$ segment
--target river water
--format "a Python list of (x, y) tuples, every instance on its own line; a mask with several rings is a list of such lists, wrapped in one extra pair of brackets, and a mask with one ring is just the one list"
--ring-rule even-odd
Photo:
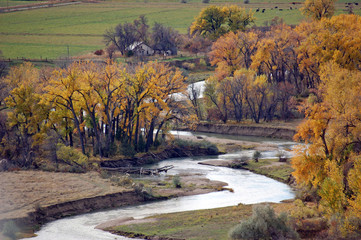
[[(102, 240), (129, 239), (124, 237), (111, 234), (94, 228), (96, 226), (107, 221), (127, 217), (133, 217), (137, 219), (157, 214), (194, 210), (216, 208), (236, 205), (241, 203), (246, 204), (265, 202), (279, 202), (286, 199), (290, 199), (294, 197), (294, 193), (291, 188), (287, 185), (261, 175), (255, 174), (249, 171), (203, 165), (197, 164), (202, 161), (220, 159), (238, 159), (242, 156), (252, 156), (253, 151), (241, 151), (233, 153), (221, 155), (213, 157), (208, 156), (204, 157), (169, 159), (152, 166), (159, 167), (169, 165), (174, 165), (174, 168), (167, 172), (171, 175), (185, 173), (204, 174), (208, 179), (226, 182), (235, 192), (224, 191), (192, 196), (181, 197), (169, 200), (148, 203), (139, 205), (120, 208), (79, 215), (58, 220), (46, 224), (36, 233), (38, 236), (30, 239), (43, 240)], [(268, 139), (251, 138), (255, 141), (258, 141), (276, 144), (280, 148), (290, 147), (295, 143), (289, 142), (275, 141)], [(278, 151), (272, 151), (263, 153), (264, 157), (275, 157)], [(190, 134), (188, 133), (177, 133), (180, 134)]]

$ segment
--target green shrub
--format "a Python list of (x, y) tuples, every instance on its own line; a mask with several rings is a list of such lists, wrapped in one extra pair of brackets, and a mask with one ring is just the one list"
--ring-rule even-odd
[[(115, 143), (111, 143), (109, 148), (105, 146), (105, 143), (103, 143), (101, 149), (102, 147), (102, 150), (103, 156), (107, 157), (116, 155), (117, 153), (117, 145)], [(99, 152), (98, 148), (94, 149), (96, 150), (96, 154), (99, 154)]]
[(5, 223), (3, 227), (3, 235), (9, 237), (11, 239), (17, 239), (16, 234), (20, 231), (19, 227), (15, 224), (16, 223), (12, 221), (9, 221), (5, 222)]
[(119, 186), (131, 186), (133, 183), (133, 181), (129, 174), (124, 174), (126, 175), (114, 175), (110, 177), (110, 179), (111, 181), (116, 183)]
[(253, 159), (256, 161), (254, 162), (258, 162), (258, 160), (261, 156), (262, 155), (260, 151), (255, 151), (253, 155)]
[(266, 205), (267, 206), (255, 206), (253, 209), (253, 215), (248, 219), (242, 222), (231, 230), (229, 234), (231, 239), (288, 239), (299, 239), (298, 234), (291, 228), (287, 224), (287, 216), (284, 212), (277, 216), (274, 211), (270, 206)]
[(148, 199), (152, 198), (152, 189), (150, 188), (146, 188), (145, 189), (144, 184), (140, 183), (133, 183), (132, 186), (134, 190), (137, 194), (145, 199), (145, 200)]
[(301, 199), (296, 199), (294, 202), (295, 207), (292, 209), (290, 214), (292, 218), (298, 219), (299, 220), (309, 218), (318, 217), (319, 215), (318, 211), (316, 206), (312, 207), (309, 207), (304, 204)]
[(174, 187), (176, 188), (180, 188), (182, 187), (181, 182), (180, 176), (179, 175), (175, 175), (172, 180), (173, 184)]
[(243, 166), (247, 165), (247, 164), (246, 160), (241, 159), (239, 160), (235, 160), (231, 162), (233, 163), (229, 164), (230, 169), (231, 168), (238, 169), (242, 169), (243, 167)]
[(126, 142), (123, 142), (121, 146), (121, 154), (127, 157), (134, 158), (134, 157), (136, 153), (136, 152), (133, 146), (130, 144)]
[(88, 160), (87, 156), (86, 156), (76, 149), (69, 146), (64, 146), (66, 145), (60, 143), (58, 144), (57, 145), (57, 158), (71, 165), (78, 165), (76, 166), (85, 168), (88, 162)]

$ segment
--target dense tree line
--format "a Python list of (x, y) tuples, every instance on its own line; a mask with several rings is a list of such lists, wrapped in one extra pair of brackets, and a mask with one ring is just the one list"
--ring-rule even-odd
[[(220, 27), (218, 32), (199, 32), (203, 35), (211, 37), (218, 35), (209, 54), (211, 64), (216, 66), (216, 74), (207, 80), (204, 95), (206, 100), (208, 117), (226, 122), (229, 118), (239, 121), (250, 116), (256, 123), (262, 119), (271, 120), (276, 116), (283, 119), (290, 117), (290, 108), (296, 106), (307, 118), (299, 127), (295, 139), (308, 143), (296, 149), (296, 156), (291, 160), (295, 170), (293, 174), (299, 185), (305, 187), (310, 195), (312, 192), (320, 207), (318, 209), (331, 223), (328, 234), (329, 238), (358, 238), (361, 233), (361, 178), (361, 96), (361, 17), (353, 14), (332, 16), (335, 9), (333, 0), (306, 0), (302, 12), (313, 20), (304, 22), (294, 27), (288, 26), (278, 19), (271, 21), (271, 26), (267, 28), (242, 29), (238, 31), (223, 31)], [(192, 26), (196, 25), (203, 21), (197, 19)], [(199, 103), (193, 101), (193, 105), (198, 107)]]
[(111, 62), (104, 64), (97, 64), (90, 62), (72, 63), (69, 67), (52, 71), (40, 70), (28, 63), (12, 68), (9, 73), (2, 81), (6, 87), (2, 92), (2, 105), (1, 138), (1, 153), (3, 157), (17, 162), (19, 166), (30, 166), (39, 152), (42, 144), (52, 136), (56, 140), (53, 145), (58, 141), (70, 146), (79, 146), (83, 154), (105, 156), (113, 155), (120, 144), (127, 150), (146, 151), (157, 143), (170, 120), (177, 118), (184, 120), (190, 117), (186, 103), (175, 100), (174, 93), (183, 93), (186, 89), (185, 79), (180, 71), (163, 64), (155, 62), (142, 63), (134, 66), (126, 66)]
[(207, 81), (206, 98), (209, 103), (208, 113), (218, 119), (225, 121), (232, 118), (240, 122), (245, 115), (251, 118), (257, 123), (260, 119), (271, 120), (276, 117), (282, 119), (291, 118), (290, 109), (294, 108), (298, 96), (306, 96), (320, 85), (321, 80), (319, 72), (322, 65), (331, 60), (350, 70), (361, 70), (360, 62), (361, 56), (360, 27), (360, 17), (353, 15), (342, 15), (329, 18), (323, 18), (318, 21), (305, 22), (293, 28), (277, 20), (266, 32), (256, 28), (245, 31), (230, 32), (222, 36), (215, 41), (209, 54), (211, 64), (216, 66), (216, 75)]

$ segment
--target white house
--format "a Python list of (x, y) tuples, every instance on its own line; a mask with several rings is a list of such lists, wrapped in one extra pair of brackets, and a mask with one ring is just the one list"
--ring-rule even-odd
[(142, 42), (135, 42), (128, 47), (127, 48), (128, 51), (132, 51), (136, 56), (147, 56), (152, 55), (154, 54), (154, 50), (146, 44)]

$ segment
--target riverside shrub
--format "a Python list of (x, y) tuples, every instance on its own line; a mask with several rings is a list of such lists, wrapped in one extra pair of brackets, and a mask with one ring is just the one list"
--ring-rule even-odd
[(86, 156), (76, 149), (69, 146), (65, 146), (64, 144), (59, 144), (61, 143), (57, 144), (57, 158), (71, 165), (76, 165), (79, 167), (86, 167), (88, 160), (87, 156)]
[(229, 233), (229, 237), (232, 239), (299, 239), (298, 234), (291, 228), (287, 224), (287, 216), (284, 212), (277, 216), (274, 211), (270, 206), (266, 205), (267, 206), (255, 206), (253, 209), (253, 215), (248, 219), (243, 221), (238, 225), (233, 228)]

